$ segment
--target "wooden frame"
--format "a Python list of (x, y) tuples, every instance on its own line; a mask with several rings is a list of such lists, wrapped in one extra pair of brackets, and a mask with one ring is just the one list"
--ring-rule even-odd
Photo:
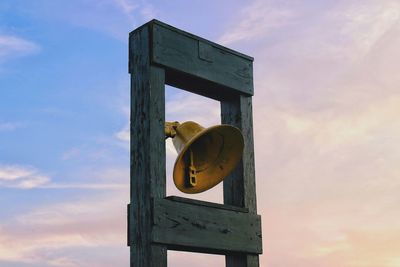
[[(131, 77), (131, 202), (128, 206), (128, 244), (131, 250), (131, 267), (167, 267), (167, 249), (220, 254), (226, 255), (226, 267), (259, 267), (258, 255), (262, 253), (261, 217), (257, 215), (254, 166), (254, 154), (252, 116), (252, 97), (253, 93), (252, 58), (237, 52), (170, 26), (156, 20), (153, 20), (131, 32), (129, 39), (129, 70)], [(224, 180), (224, 204), (219, 204), (177, 197), (166, 197), (165, 151), (164, 125), (165, 121), (165, 84), (221, 101), (221, 122), (235, 126), (242, 130), (245, 142), (244, 154), (239, 165), (231, 175)]]

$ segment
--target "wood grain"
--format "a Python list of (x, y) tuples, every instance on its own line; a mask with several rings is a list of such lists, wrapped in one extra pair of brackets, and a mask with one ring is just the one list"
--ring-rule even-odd
[(165, 99), (164, 92), (164, 70), (150, 64), (150, 34), (149, 27), (141, 27), (130, 35), (129, 46), (131, 82), (131, 127), (130, 131), (131, 145), (131, 193), (129, 238), (131, 251), (131, 267), (167, 267), (167, 247), (152, 243), (151, 236), (152, 229), (151, 216), (152, 209), (151, 204), (151, 198), (164, 198), (166, 193), (165, 180), (165, 155), (164, 122)]
[[(131, 267), (167, 267), (167, 249), (222, 254), (226, 255), (226, 267), (259, 267), (258, 254), (262, 253), (261, 218), (257, 213), (254, 162), (253, 122), (252, 115), (253, 75), (252, 58), (222, 46), (155, 20), (153, 20), (131, 32), (129, 42), (129, 71), (131, 78), (131, 201), (128, 207), (128, 244), (131, 250)], [(188, 91), (221, 101), (221, 123), (233, 125), (242, 130), (245, 142), (243, 158), (237, 167), (224, 181), (224, 205), (202, 201), (176, 197), (166, 197), (165, 170), (165, 142), (164, 138), (165, 108), (164, 84), (171, 85)]]
[(210, 206), (204, 206), (167, 199), (154, 199), (153, 212), (153, 241), (158, 243), (167, 244), (169, 249), (214, 253), (220, 254), (235, 253), (261, 253), (261, 220), (259, 215), (223, 209)]
[(152, 32), (153, 43), (152, 59), (154, 63), (162, 65), (167, 71), (166, 79), (169, 80), (169, 75), (178, 72), (181, 77), (186, 75), (203, 79), (219, 85), (222, 87), (215, 87), (214, 90), (225, 87), (242, 94), (249, 95), (253, 95), (253, 78), (252, 73), (253, 69), (252, 65), (253, 59), (249, 57), (217, 44), (175, 28), (155, 20), (152, 25)]
[[(221, 101), (221, 122), (227, 124), (233, 125), (237, 127), (241, 130), (244, 137), (244, 150), (242, 159), (236, 168), (229, 176), (225, 178), (223, 183), (224, 189), (224, 204), (234, 205), (235, 206), (248, 208), (250, 213), (257, 214), (256, 195), (255, 173), (254, 154), (253, 128), (252, 107), (252, 101), (251, 97), (240, 95), (235, 95), (228, 99)], [(250, 254), (235, 254), (226, 256), (226, 267), (259, 267), (259, 256)]]

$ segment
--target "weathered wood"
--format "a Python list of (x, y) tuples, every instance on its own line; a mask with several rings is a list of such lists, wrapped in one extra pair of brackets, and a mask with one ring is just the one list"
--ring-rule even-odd
[(229, 205), (221, 204), (210, 202), (193, 199), (180, 197), (176, 196), (168, 196), (167, 199), (174, 201), (176, 201), (190, 204), (195, 205), (210, 207), (227, 210), (230, 210), (240, 212), (248, 212), (248, 210), (249, 209), (240, 207)]
[[(131, 203), (128, 208), (128, 243), (131, 247), (131, 266), (140, 267), (167, 267), (167, 249), (222, 254), (226, 255), (226, 267), (259, 267), (258, 254), (262, 253), (261, 230), (261, 218), (257, 213), (254, 166), (254, 154), (251, 95), (253, 94), (252, 58), (157, 21), (153, 20), (130, 33), (129, 56), (129, 70), (131, 78)], [(221, 101), (221, 119), (223, 123), (234, 125), (242, 130), (245, 143), (243, 158), (235, 170), (224, 182), (224, 205), (220, 204), (177, 197), (166, 197), (165, 170), (164, 116), (164, 84), (168, 84), (188, 91)]]
[[(224, 203), (231, 205), (248, 208), (250, 213), (257, 214), (255, 177), (254, 154), (253, 128), (252, 107), (252, 102), (251, 97), (237, 95), (221, 101), (221, 119), (222, 123), (233, 125), (241, 129), (244, 139), (244, 150), (242, 159), (235, 170), (230, 175), (224, 179)], [(226, 255), (226, 267), (259, 267), (259, 259), (258, 255), (244, 254), (238, 254), (234, 255)]]
[(150, 58), (150, 28), (145, 26), (138, 29), (130, 35), (129, 51), (130, 61), (131, 85), (131, 188), (130, 220), (129, 235), (130, 235), (131, 261), (130, 266), (135, 267), (167, 267), (167, 250), (164, 246), (151, 243), (152, 213), (151, 198), (164, 198), (166, 193), (165, 178), (165, 152), (164, 125), (165, 115), (164, 70), (151, 65)]
[(262, 248), (261, 237), (261, 219), (259, 215), (217, 208), (213, 207), (203, 206), (165, 199), (159, 199), (155, 198), (153, 208), (153, 241), (159, 243), (168, 245), (168, 249), (173, 249), (189, 251), (223, 254), (238, 252), (247, 253), (261, 253)]
[(237, 95), (221, 102), (221, 122), (225, 124), (229, 124), (237, 127), (241, 130), (244, 137), (244, 149), (242, 159), (235, 170), (230, 175), (224, 179), (224, 202), (225, 204), (248, 208), (250, 213), (257, 213), (256, 196), (255, 175), (254, 152), (253, 129), (252, 106), (252, 101), (251, 97)]
[(130, 212), (131, 208), (129, 203), (127, 206), (127, 246), (130, 246), (131, 244), (130, 235), (131, 237), (131, 230), (130, 232), (131, 226), (131, 210)]
[(229, 267), (259, 267), (259, 259), (258, 255), (246, 254), (232, 254), (226, 256), (226, 266)]
[[(195, 90), (196, 93), (204, 94), (205, 93), (215, 96), (219, 94), (226, 94), (226, 88), (231, 89), (228, 91), (248, 95), (253, 95), (253, 85), (252, 66), (253, 58), (242, 54), (222, 46), (155, 20), (151, 22), (152, 30), (152, 59), (154, 63), (162, 65), (166, 71), (166, 82), (183, 89), (188, 90)], [(194, 78), (199, 80), (209, 81), (203, 84), (213, 86), (214, 93), (206, 88), (199, 89), (190, 86), (191, 82), (185, 82), (185, 80)]]

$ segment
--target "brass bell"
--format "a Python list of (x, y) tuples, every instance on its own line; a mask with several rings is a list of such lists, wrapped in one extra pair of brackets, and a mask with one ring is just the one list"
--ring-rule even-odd
[(207, 190), (213, 187), (222, 181), (235, 167), (240, 160), (242, 156), (244, 144), (243, 136), (238, 128), (228, 125), (218, 125), (206, 128), (193, 121), (188, 121), (181, 124), (177, 122), (166, 122), (165, 127), (165, 132), (166, 138), (171, 137), (175, 148), (178, 152), (178, 156), (175, 162), (173, 173), (173, 179), (176, 186), (180, 191), (190, 194), (199, 193)]

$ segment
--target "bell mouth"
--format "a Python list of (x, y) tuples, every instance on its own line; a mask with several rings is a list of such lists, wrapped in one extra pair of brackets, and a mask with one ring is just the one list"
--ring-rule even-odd
[[(203, 130), (198, 133), (186, 143), (176, 159), (173, 172), (173, 179), (176, 186), (180, 191), (190, 194), (199, 193), (207, 190), (217, 185), (233, 170), (242, 157), (244, 142), (243, 137), (239, 129), (230, 125), (218, 125)], [(192, 177), (190, 173), (195, 168), (196, 183), (191, 185), (189, 181)]]

